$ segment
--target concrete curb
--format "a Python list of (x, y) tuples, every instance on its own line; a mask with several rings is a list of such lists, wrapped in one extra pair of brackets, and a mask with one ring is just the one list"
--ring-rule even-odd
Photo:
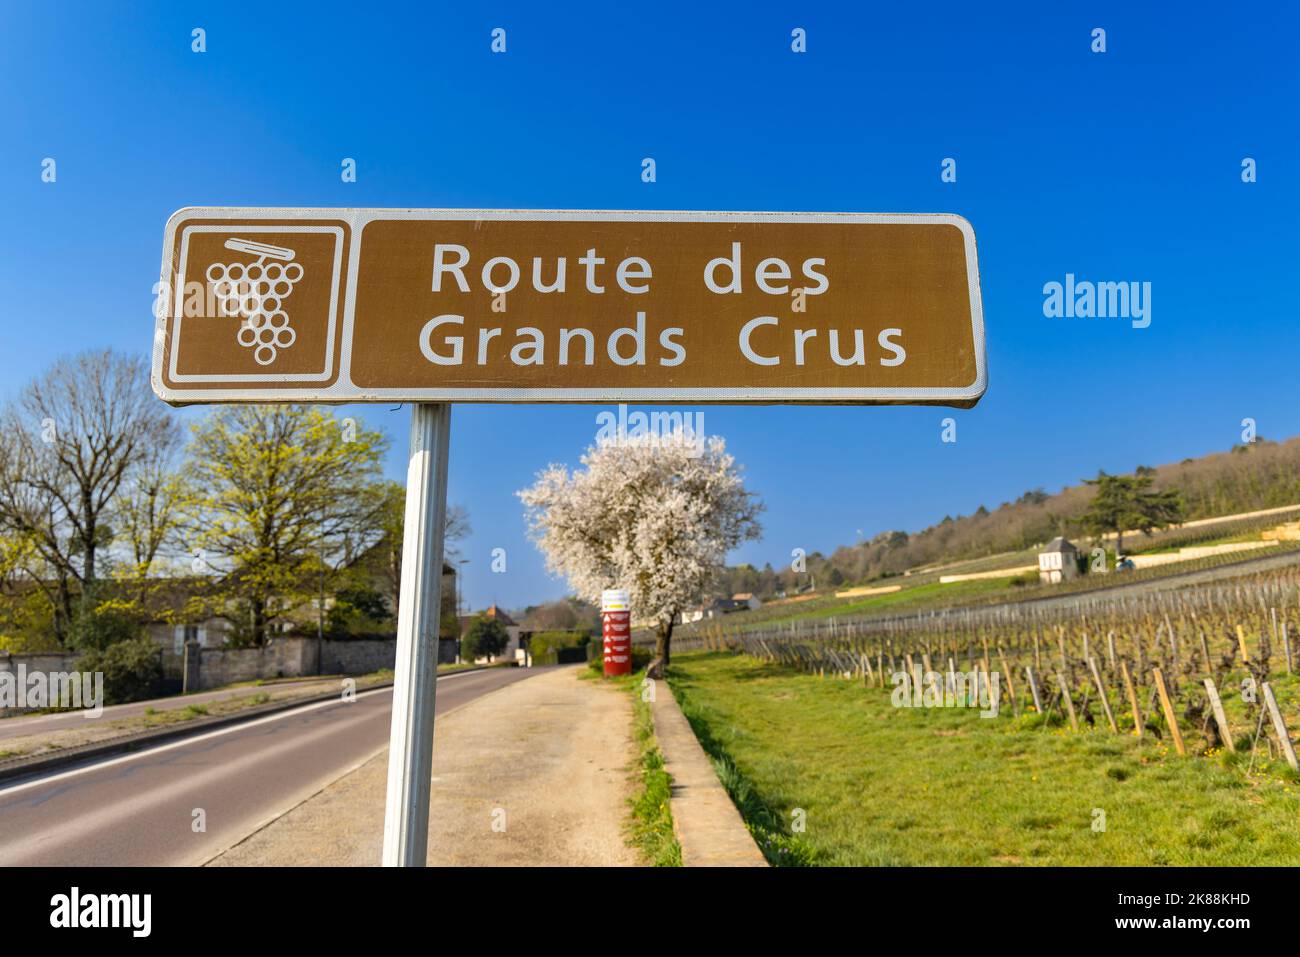
[(725, 867), (753, 866), (764, 867), (767, 863), (727, 792), (718, 779), (711, 762), (698, 741), (666, 681), (660, 679), (656, 684), (652, 712), (655, 732), (666, 770), (672, 778), (670, 804), (675, 833), (681, 848), (683, 866), (692, 867), (720, 866)]

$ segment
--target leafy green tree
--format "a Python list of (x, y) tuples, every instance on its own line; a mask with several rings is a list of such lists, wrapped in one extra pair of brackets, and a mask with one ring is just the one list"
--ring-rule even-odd
[(1152, 488), (1154, 471), (1149, 469), (1140, 469), (1134, 476), (1113, 476), (1100, 470), (1096, 479), (1084, 480), (1097, 490), (1089, 507), (1082, 517), (1082, 523), (1091, 534), (1098, 535), (1113, 532), (1117, 535), (1116, 554), (1123, 554), (1123, 534), (1124, 530), (1137, 529), (1148, 535), (1154, 529), (1183, 521), (1183, 506), (1181, 494), (1177, 489), (1156, 490)]
[(481, 615), (475, 619), (462, 642), (461, 658), (471, 661), (479, 657), (486, 657), (489, 661), (504, 650), (509, 640), (509, 635), (505, 626), (497, 618)]
[(386, 440), (382, 434), (316, 407), (239, 405), (218, 407), (196, 424), (188, 451), (186, 521), (190, 549), (220, 575), (220, 586), (214, 593), (217, 613), (227, 613), (232, 604), (242, 612), (234, 621), (249, 644), (264, 644), (274, 625), (292, 611), (316, 600), (325, 568), (345, 566), (383, 536), (381, 497), (373, 493)]

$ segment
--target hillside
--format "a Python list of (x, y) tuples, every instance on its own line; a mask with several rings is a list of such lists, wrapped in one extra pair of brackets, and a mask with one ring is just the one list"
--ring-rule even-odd
[[(786, 565), (779, 569), (741, 565), (728, 568), (720, 592), (753, 592), (764, 597), (806, 586), (814, 579), (819, 587), (859, 583), (902, 574), (908, 571), (1032, 549), (1058, 535), (1087, 539), (1078, 522), (1090, 503), (1094, 489), (1081, 482), (1050, 495), (1038, 487), (992, 510), (982, 506), (969, 516), (948, 517), (918, 532), (884, 531), (868, 541), (842, 546), (828, 556), (815, 552), (807, 557), (807, 573), (797, 575)], [(1157, 489), (1179, 488), (1189, 521), (1300, 503), (1300, 436), (1281, 442), (1263, 441), (1151, 469)], [(1132, 548), (1142, 548), (1143, 540), (1125, 541)]]

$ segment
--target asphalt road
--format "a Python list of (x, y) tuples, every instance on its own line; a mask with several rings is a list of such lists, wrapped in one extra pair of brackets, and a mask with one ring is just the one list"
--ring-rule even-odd
[[(391, 711), (391, 689), (360, 693), (354, 703), (334, 702), (313, 705), (173, 742), (139, 753), (114, 757), (0, 788), (0, 866), (196, 865), (229, 847), (387, 746)], [(529, 677), (544, 669), (501, 668), (439, 677), (435, 711), (441, 714), (503, 686)], [(205, 823), (203, 832), (193, 829), (200, 809)]]

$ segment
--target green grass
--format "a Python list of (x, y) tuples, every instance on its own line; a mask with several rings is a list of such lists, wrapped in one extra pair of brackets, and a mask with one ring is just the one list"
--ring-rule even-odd
[(671, 779), (666, 770), (654, 731), (650, 704), (642, 700), (639, 690), (641, 673), (628, 682), (634, 703), (634, 734), (639, 756), (641, 787), (631, 801), (629, 835), (646, 862), (658, 867), (682, 867), (681, 849), (675, 835), (670, 805)]
[[(688, 717), (764, 851), (774, 863), (842, 865), (1297, 865), (1300, 855), (1293, 828), (1300, 809), (1300, 782), (1280, 763), (1256, 760), (1256, 773), (1247, 774), (1245, 755), (1179, 758), (1153, 735), (1143, 740), (1098, 730), (1075, 733), (1032, 714), (982, 719), (975, 710), (894, 708), (888, 691), (838, 679), (822, 679), (746, 657), (723, 654), (675, 655), (669, 680)], [(1105, 832), (1093, 831), (1095, 808), (1105, 812)]]

